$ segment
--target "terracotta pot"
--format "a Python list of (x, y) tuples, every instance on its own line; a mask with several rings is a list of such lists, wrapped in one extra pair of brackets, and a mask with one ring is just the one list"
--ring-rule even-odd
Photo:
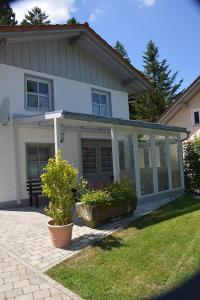
[(54, 226), (55, 222), (54, 220), (50, 220), (48, 223), (48, 227), (50, 232), (51, 239), (53, 244), (56, 248), (64, 248), (68, 246), (71, 242), (72, 235), (73, 223), (68, 224), (63, 226), (55, 225)]

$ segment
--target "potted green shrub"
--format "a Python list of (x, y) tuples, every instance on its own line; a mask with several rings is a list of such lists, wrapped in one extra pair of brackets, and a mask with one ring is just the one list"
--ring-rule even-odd
[(49, 216), (53, 219), (48, 222), (48, 226), (53, 244), (56, 247), (61, 248), (65, 247), (70, 244), (72, 235), (73, 221), (73, 203), (74, 199), (72, 190), (76, 183), (77, 176), (78, 172), (71, 164), (66, 161), (62, 159), (60, 151), (54, 158), (50, 158), (47, 165), (44, 169), (45, 172), (41, 175), (41, 178), (43, 194), (47, 196), (50, 200), (48, 205), (45, 210), (48, 216)]
[(135, 194), (132, 185), (128, 179), (124, 177), (118, 182), (114, 182), (104, 188), (91, 191), (87, 190), (80, 197), (80, 201), (76, 205), (78, 215), (82, 218), (85, 225), (90, 227), (95, 228), (103, 224), (108, 220), (112, 218), (128, 215), (133, 212), (136, 208), (137, 202)]

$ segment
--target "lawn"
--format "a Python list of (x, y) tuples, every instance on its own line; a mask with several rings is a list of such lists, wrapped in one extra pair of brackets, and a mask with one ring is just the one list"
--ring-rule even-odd
[(176, 286), (196, 272), (200, 267), (200, 200), (196, 200), (189, 196), (183, 196), (169, 204), (134, 222), (131, 226), (112, 235), (84, 250), (74, 257), (64, 262), (48, 271), (48, 275), (65, 286), (81, 296), (85, 299), (118, 300), (129, 300), (144, 299), (161, 293), (174, 286)]

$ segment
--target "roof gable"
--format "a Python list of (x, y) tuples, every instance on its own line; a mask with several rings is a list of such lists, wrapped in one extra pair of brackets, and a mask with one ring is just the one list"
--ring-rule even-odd
[(16, 42), (38, 41), (44, 39), (52, 39), (54, 40), (59, 39), (68, 40), (71, 45), (76, 45), (82, 48), (89, 53), (97, 57), (99, 61), (106, 65), (121, 81), (124, 87), (131, 93), (141, 93), (146, 91), (151, 88), (150, 82), (146, 79), (144, 75), (130, 64), (114, 49), (93, 30), (86, 24), (68, 25), (52, 25), (30, 26), (0, 26), (0, 45), (8, 44)]
[(198, 76), (189, 86), (189, 87), (184, 90), (177, 98), (176, 101), (169, 106), (157, 121), (159, 123), (166, 123), (181, 110), (181, 108), (190, 102), (193, 98), (200, 90), (200, 76)]

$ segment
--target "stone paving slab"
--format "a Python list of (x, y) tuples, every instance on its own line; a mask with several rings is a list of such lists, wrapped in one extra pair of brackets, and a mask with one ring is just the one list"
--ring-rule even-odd
[(51, 279), (37, 270), (35, 270), (22, 261), (12, 253), (5, 249), (0, 247), (0, 300), (8, 299), (10, 300), (14, 299), (19, 300), (30, 300), (42, 299), (49, 300), (77, 300), (82, 298), (80, 298)]
[(93, 241), (101, 238), (106, 235), (107, 235), (133, 221), (139, 217), (167, 203), (173, 199), (166, 199), (147, 203), (139, 204), (137, 209), (131, 217), (120, 219), (100, 227), (97, 229), (92, 229), (81, 224), (80, 220), (76, 218), (75, 224), (73, 229), (72, 244), (68, 249), (58, 249), (54, 248), (51, 242), (47, 226), (48, 217), (44, 215), (41, 209), (30, 208), (14, 210), (0, 210), (0, 244), (4, 245), (10, 252), (14, 251), (15, 255), (19, 257), (28, 264), (43, 272), (65, 259), (71, 256), (78, 251), (89, 245)]
[(67, 249), (57, 249), (52, 246), (47, 226), (49, 218), (43, 214), (43, 210), (32, 208), (25, 208), (5, 210), (0, 210), (0, 299), (28, 299), (40, 299), (77, 300), (81, 298), (48, 277), (44, 272), (60, 262), (70, 257), (87, 246), (93, 241), (100, 239), (109, 234), (123, 227), (144, 215), (164, 205), (173, 200), (169, 198), (163, 200), (140, 203), (137, 209), (132, 216), (125, 218), (116, 220), (96, 229), (92, 229), (82, 225), (80, 219), (76, 218), (73, 233), (71, 246)]

